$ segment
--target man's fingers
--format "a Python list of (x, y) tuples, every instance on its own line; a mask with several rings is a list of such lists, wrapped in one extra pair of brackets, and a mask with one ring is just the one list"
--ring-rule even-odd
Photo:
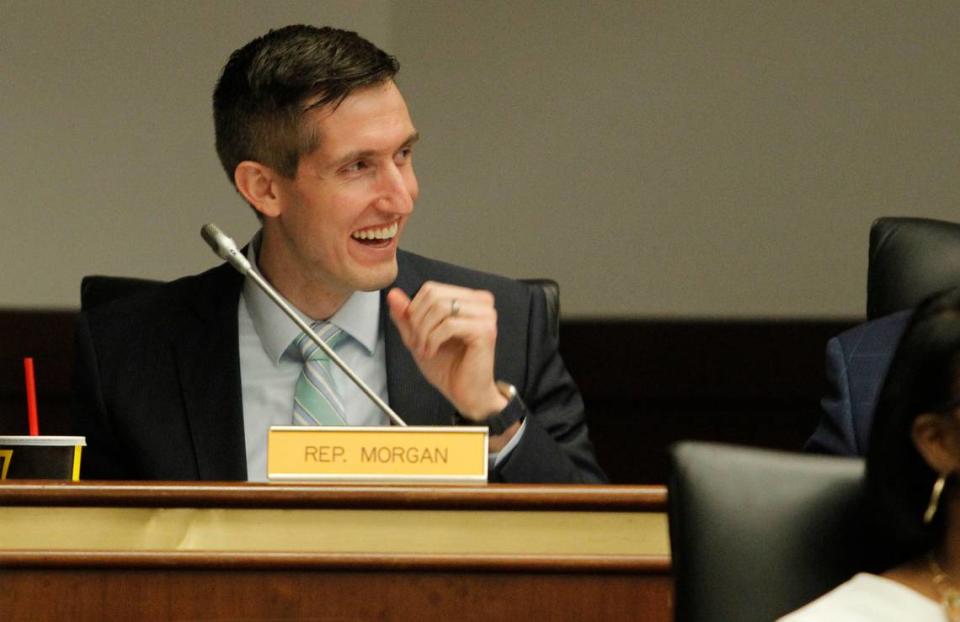
[(388, 292), (386, 299), (391, 311), (396, 311), (401, 315), (405, 313), (411, 302), (411, 300), (402, 289), (395, 287)]
[(407, 310), (418, 347), (423, 347), (422, 337), (429, 334), (444, 321), (452, 317), (483, 317), (489, 308), (492, 312), (494, 299), (491, 293), (481, 290), (474, 290), (427, 281), (412, 300)]
[(496, 338), (496, 313), (493, 294), (482, 290), (475, 290), (428, 281), (411, 300), (402, 290), (395, 288), (388, 293), (387, 300), (391, 316), (405, 345), (419, 358), (433, 358), (444, 344), (454, 338), (467, 342), (480, 341), (487, 337)]
[(470, 317), (447, 317), (429, 332), (418, 336), (418, 340), (422, 339), (421, 351), (424, 356), (431, 357), (435, 355), (444, 344), (453, 339), (458, 339), (467, 343), (490, 338), (491, 342), (496, 340), (496, 312), (490, 308), (481, 315)]
[(410, 298), (403, 291), (398, 288), (394, 288), (388, 293), (386, 298), (391, 317), (393, 320), (404, 343), (408, 349), (413, 349), (414, 346), (413, 331), (409, 316), (409, 312)]
[(411, 324), (418, 345), (423, 346), (423, 339), (444, 323), (453, 319), (480, 318), (488, 316), (493, 308), (471, 301), (454, 298), (445, 303), (440, 301), (427, 309), (420, 317), (411, 318)]
[(427, 313), (434, 309), (441, 309), (445, 312), (451, 312), (453, 301), (456, 300), (459, 307), (465, 304), (477, 304), (493, 306), (493, 294), (482, 290), (475, 290), (428, 281), (421, 288), (414, 297), (410, 304), (409, 313), (416, 325)]

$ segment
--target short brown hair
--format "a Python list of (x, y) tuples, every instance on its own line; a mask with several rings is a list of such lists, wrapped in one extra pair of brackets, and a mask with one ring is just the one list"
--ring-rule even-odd
[[(320, 137), (304, 133), (301, 123), (302, 114), (309, 109), (338, 104), (357, 89), (382, 83), (393, 78), (400, 68), (397, 60), (354, 32), (327, 27), (320, 28), (304, 25), (293, 25), (268, 32), (232, 53), (217, 83), (213, 97), (216, 149), (227, 176), (234, 184), (234, 171), (240, 162), (252, 160), (270, 167), (285, 177), (294, 178), (300, 158), (315, 149)], [(320, 98), (307, 107), (304, 102), (311, 98)]]

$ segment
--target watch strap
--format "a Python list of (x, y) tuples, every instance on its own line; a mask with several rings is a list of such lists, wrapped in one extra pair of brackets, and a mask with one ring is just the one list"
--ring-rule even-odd
[(491, 436), (497, 436), (502, 434), (514, 424), (523, 421), (527, 413), (526, 407), (514, 386), (498, 380), (497, 385), (499, 391), (509, 400), (505, 408), (499, 412), (483, 420), (473, 420), (465, 418), (458, 414), (456, 416), (457, 425), (482, 426), (488, 427)]

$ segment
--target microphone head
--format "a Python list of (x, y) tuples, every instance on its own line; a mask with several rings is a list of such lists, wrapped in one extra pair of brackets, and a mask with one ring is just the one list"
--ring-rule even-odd
[(250, 268), (250, 264), (238, 249), (234, 241), (224, 233), (213, 223), (207, 223), (201, 227), (201, 236), (208, 244), (218, 256), (227, 261), (239, 271), (245, 274)]
[(201, 236), (208, 244), (217, 255), (226, 260), (230, 247), (237, 248), (232, 240), (227, 236), (213, 223), (207, 223), (202, 226), (201, 231)]

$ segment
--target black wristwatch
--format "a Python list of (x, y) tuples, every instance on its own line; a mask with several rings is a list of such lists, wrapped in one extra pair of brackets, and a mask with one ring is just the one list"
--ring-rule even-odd
[(496, 381), (496, 385), (499, 392), (508, 399), (508, 404), (500, 412), (482, 420), (471, 420), (457, 414), (455, 418), (457, 425), (478, 426), (487, 426), (491, 436), (497, 436), (503, 433), (515, 423), (523, 421), (527, 413), (527, 409), (518, 392), (513, 385), (503, 381)]

